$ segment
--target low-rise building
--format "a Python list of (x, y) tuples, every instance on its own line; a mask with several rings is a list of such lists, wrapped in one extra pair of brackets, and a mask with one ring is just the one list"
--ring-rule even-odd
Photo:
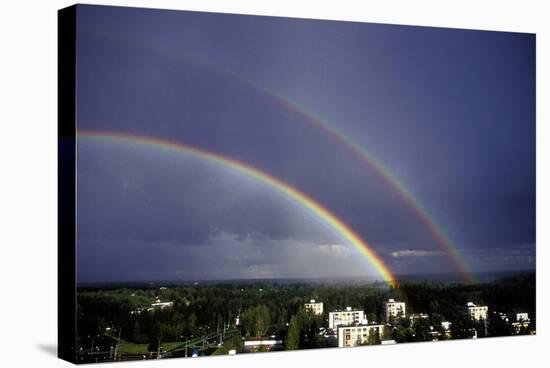
[(311, 299), (309, 303), (306, 303), (304, 304), (306, 312), (307, 311), (311, 311), (313, 314), (318, 315), (322, 315), (323, 313), (323, 303), (321, 302), (316, 302), (316, 300), (315, 299)]
[(439, 331), (435, 330), (433, 326), (430, 326), (430, 334), (432, 338), (432, 341), (439, 341), (442, 335), (443, 334)]
[(483, 320), (487, 320), (487, 316), (488, 308), (487, 306), (478, 306), (472, 302), (468, 302), (466, 306), (466, 312), (470, 318), (471, 319), (477, 321)]
[(345, 326), (357, 324), (367, 324), (368, 322), (364, 314), (364, 310), (355, 310), (348, 306), (345, 310), (339, 311), (329, 312), (329, 328), (335, 329), (339, 326)]
[(523, 327), (524, 329), (530, 327), (530, 321), (528, 313), (516, 313), (516, 321), (512, 323), (512, 327), (514, 328), (514, 332), (517, 334), (521, 333)]
[(250, 339), (244, 341), (244, 352), (254, 352), (258, 351), (262, 349), (266, 351), (282, 350), (283, 346), (283, 341), (279, 339), (263, 338), (258, 339)]
[(162, 310), (166, 308), (170, 308), (173, 307), (173, 302), (159, 302), (157, 303), (153, 303), (151, 304), (151, 308), (149, 308), (149, 310), (154, 309), (160, 309)]
[(406, 313), (406, 305), (404, 302), (400, 302), (396, 301), (393, 299), (389, 299), (385, 304), (386, 317), (386, 321), (393, 317), (405, 317)]
[(442, 321), (441, 324), (442, 330), (447, 331), (449, 331), (452, 324), (451, 322), (447, 321)]
[(383, 338), (384, 325), (376, 325), (358, 324), (360, 325), (348, 326), (342, 326), (338, 327), (338, 347), (349, 347), (367, 344), (369, 342), (369, 338), (372, 334), (376, 334), (380, 342)]
[(516, 313), (516, 320), (517, 322), (524, 321), (529, 321), (529, 317), (528, 313)]
[(151, 307), (147, 310), (159, 309), (163, 310), (161, 309), (169, 308), (173, 307), (174, 302), (171, 301), (167, 302), (162, 302), (160, 298), (157, 297), (153, 303), (151, 303)]
[(409, 317), (412, 325), (413, 324), (418, 320), (423, 319), (428, 319), (429, 317), (429, 315), (425, 313), (414, 313), (416, 314), (411, 314)]

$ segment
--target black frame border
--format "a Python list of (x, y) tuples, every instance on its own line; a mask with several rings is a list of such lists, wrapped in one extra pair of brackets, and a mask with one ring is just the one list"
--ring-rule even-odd
[(77, 7), (74, 5), (58, 11), (58, 357), (76, 364), (76, 13)]

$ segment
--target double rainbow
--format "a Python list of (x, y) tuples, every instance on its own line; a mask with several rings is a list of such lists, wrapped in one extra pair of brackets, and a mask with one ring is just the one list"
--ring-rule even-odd
[(435, 219), (421, 202), (389, 168), (352, 138), (328, 122), (294, 101), (242, 76), (200, 60), (193, 59), (186, 55), (177, 54), (172, 51), (153, 46), (148, 46), (110, 35), (98, 33), (93, 33), (93, 35), (123, 43), (131, 47), (165, 54), (195, 66), (205, 68), (223, 77), (247, 87), (259, 95), (271, 101), (276, 105), (303, 118), (304, 121), (323, 131), (379, 175), (393, 191), (397, 193), (415, 214), (420, 221), (427, 229), (451, 261), (463, 280), (468, 283), (476, 283), (476, 278), (463, 257), (444, 229)]

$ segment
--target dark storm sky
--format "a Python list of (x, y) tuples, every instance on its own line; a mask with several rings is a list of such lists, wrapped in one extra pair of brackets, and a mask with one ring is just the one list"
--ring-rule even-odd
[[(77, 97), (78, 129), (121, 132), (183, 142), (239, 159), (281, 179), (309, 194), (336, 214), (374, 247), (394, 273), (440, 272), (453, 270), (448, 256), (411, 209), (376, 173), (330, 136), (257, 89), (268, 90), (299, 105), (348, 135), (390, 169), (428, 210), (449, 235), (460, 254), (475, 272), (535, 268), (535, 35), (461, 30), (107, 7), (78, 6)], [(164, 153), (144, 146), (82, 139), (78, 143), (78, 282), (144, 280), (377, 275), (369, 264), (352, 246), (320, 224), (311, 214), (262, 184), (224, 168), (185, 155)]]

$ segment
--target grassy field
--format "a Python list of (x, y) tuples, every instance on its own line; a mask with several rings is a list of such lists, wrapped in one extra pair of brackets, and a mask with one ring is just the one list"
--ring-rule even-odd
[[(118, 347), (118, 354), (141, 355), (148, 355), (149, 353), (148, 348), (149, 344), (142, 344), (127, 342), (120, 338), (120, 343)], [(161, 352), (169, 351), (177, 347), (179, 347), (178, 351), (184, 348), (184, 344), (183, 340), (178, 342), (163, 342), (161, 345)], [(192, 349), (193, 346), (202, 345), (202, 339), (194, 339), (188, 341), (188, 348)], [(117, 337), (116, 337), (107, 334), (105, 335), (117, 341)], [(236, 331), (228, 331), (228, 335), (232, 334)], [(156, 353), (156, 350), (153, 352)]]
[[(148, 344), (140, 344), (125, 342), (120, 342), (118, 349), (118, 353), (129, 354), (149, 354), (148, 348)], [(172, 349), (177, 346), (182, 345), (182, 342), (167, 342), (161, 344), (161, 351), (167, 351)]]

